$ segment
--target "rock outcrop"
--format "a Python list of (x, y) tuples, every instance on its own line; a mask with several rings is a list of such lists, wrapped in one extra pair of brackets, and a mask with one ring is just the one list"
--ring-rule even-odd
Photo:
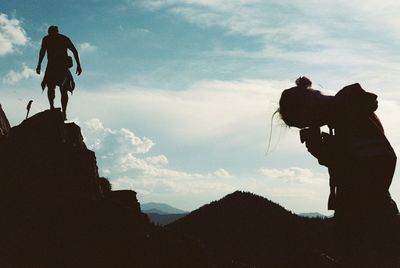
[(197, 261), (198, 265), (191, 265), (191, 261), (197, 253), (189, 250), (186, 244), (171, 237), (151, 224), (146, 215), (141, 213), (135, 191), (112, 191), (110, 183), (104, 178), (99, 178), (95, 154), (86, 148), (79, 126), (73, 123), (64, 123), (59, 108), (39, 113), (10, 129), (5, 116), (0, 112), (1, 126), (7, 135), (0, 139), (0, 267), (162, 267), (164, 263), (170, 267), (205, 267), (201, 261)]
[(0, 139), (5, 136), (7, 136), (9, 131), (10, 131), (10, 125), (8, 120), (2, 108), (1, 103), (0, 105)]
[[(62, 114), (58, 108), (40, 113), (24, 121), (19, 125), (10, 130), (7, 138), (2, 140), (0, 147), (1, 152), (0, 156), (1, 186), (0, 192), (7, 191), (1, 194), (9, 199), (14, 197), (8, 197), (7, 193), (14, 195), (15, 191), (23, 194), (24, 198), (31, 198), (31, 202), (36, 200), (53, 202), (74, 199), (88, 199), (93, 200), (101, 198), (98, 183), (98, 175), (95, 154), (86, 148), (79, 128), (75, 123), (64, 124)], [(18, 195), (18, 199), (22, 198)]]

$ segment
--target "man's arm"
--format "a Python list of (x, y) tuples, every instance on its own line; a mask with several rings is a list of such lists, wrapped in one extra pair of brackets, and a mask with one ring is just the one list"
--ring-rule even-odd
[(74, 56), (75, 60), (77, 64), (76, 73), (78, 75), (80, 75), (82, 71), (80, 62), (79, 57), (78, 51), (77, 50), (73, 44), (70, 40), (69, 38), (68, 40), (68, 44), (67, 46), (69, 50), (71, 50)]
[(37, 66), (36, 71), (37, 74), (40, 74), (41, 70), (41, 64), (45, 55), (46, 51), (45, 39), (43, 38), (40, 51), (39, 53), (39, 57)]

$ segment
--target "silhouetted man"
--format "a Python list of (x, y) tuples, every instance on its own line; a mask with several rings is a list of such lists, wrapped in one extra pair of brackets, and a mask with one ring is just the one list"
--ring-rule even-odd
[(73, 78), (69, 70), (72, 65), (72, 58), (68, 56), (67, 50), (69, 49), (73, 53), (76, 63), (77, 63), (76, 74), (80, 75), (82, 71), (79, 58), (78, 52), (77, 50), (69, 38), (65, 35), (59, 34), (57, 26), (50, 26), (48, 29), (48, 35), (43, 38), (40, 51), (38, 64), (36, 70), (37, 74), (40, 74), (41, 70), (41, 64), (46, 52), (48, 61), (44, 77), (41, 85), (43, 90), (47, 85), (48, 91), (48, 98), (50, 106), (50, 109), (54, 109), (55, 90), (56, 86), (59, 86), (61, 94), (61, 101), (64, 120), (66, 120), (66, 112), (68, 101), (68, 96), (67, 92), (73, 90), (75, 86)]

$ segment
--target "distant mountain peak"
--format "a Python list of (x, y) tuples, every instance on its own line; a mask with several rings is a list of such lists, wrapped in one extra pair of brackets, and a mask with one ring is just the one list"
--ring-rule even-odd
[(142, 212), (147, 213), (156, 213), (161, 215), (168, 214), (181, 214), (188, 213), (188, 211), (185, 211), (174, 207), (170, 205), (164, 203), (150, 202), (149, 203), (145, 203), (141, 205), (141, 208)]
[(261, 217), (268, 217), (269, 224), (277, 220), (298, 218), (299, 217), (281, 206), (263, 197), (250, 192), (236, 191), (218, 200), (205, 205), (196, 210), (193, 211), (188, 215), (171, 224), (171, 228), (176, 225), (177, 226), (186, 222), (194, 222), (198, 221), (201, 222), (209, 219), (218, 220), (223, 225), (232, 222), (238, 223), (239, 219), (242, 224), (248, 225), (248, 223), (258, 219)]
[(292, 212), (287, 210), (280, 205), (264, 197), (250, 192), (237, 190), (237, 191), (227, 195), (221, 199), (217, 201), (210, 203), (217, 203), (221, 204), (228, 203), (231, 205), (235, 205), (238, 209), (249, 209), (255, 207), (268, 207), (271, 209), (275, 209), (279, 211), (284, 211), (292, 215)]
[(298, 267), (308, 263), (303, 267), (324, 267), (319, 262), (319, 257), (314, 248), (319, 245), (322, 234), (328, 236), (325, 225), (322, 219), (310, 219), (301, 217), (287, 210), (281, 206), (261, 196), (248, 192), (236, 191), (218, 200), (205, 205), (186, 216), (166, 226), (167, 230), (180, 234), (184, 237), (190, 237), (199, 241), (217, 261), (216, 267)]

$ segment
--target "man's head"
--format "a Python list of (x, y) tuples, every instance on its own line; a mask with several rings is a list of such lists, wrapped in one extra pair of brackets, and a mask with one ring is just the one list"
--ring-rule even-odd
[(57, 34), (59, 32), (58, 30), (58, 26), (53, 25), (49, 27), (48, 30), (48, 34), (51, 35)]

